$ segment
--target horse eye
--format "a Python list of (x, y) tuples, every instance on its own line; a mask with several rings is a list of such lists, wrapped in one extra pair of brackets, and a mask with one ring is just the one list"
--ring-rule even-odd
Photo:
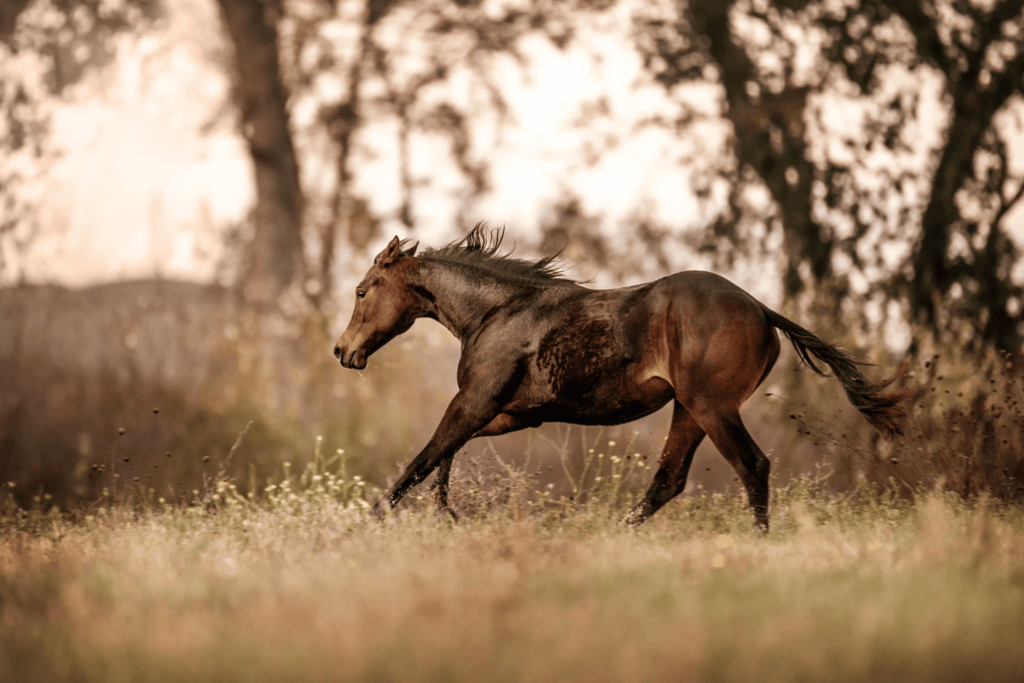
[(366, 290), (357, 290), (356, 294), (357, 298), (361, 299), (365, 298), (366, 294)]

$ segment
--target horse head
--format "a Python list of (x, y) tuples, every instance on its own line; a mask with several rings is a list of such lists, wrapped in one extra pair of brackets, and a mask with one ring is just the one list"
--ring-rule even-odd
[(397, 235), (374, 260), (374, 264), (357, 286), (355, 308), (348, 327), (336, 343), (334, 354), (343, 367), (361, 370), (366, 367), (368, 357), (394, 337), (408, 330), (418, 317), (424, 315), (423, 300), (410, 287), (408, 276), (414, 265), (414, 257), (417, 245), (406, 251), (402, 251), (402, 244)]

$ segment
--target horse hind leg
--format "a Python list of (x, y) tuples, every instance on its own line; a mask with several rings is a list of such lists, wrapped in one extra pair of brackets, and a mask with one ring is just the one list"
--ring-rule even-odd
[(624, 517), (623, 522), (630, 526), (638, 526), (677, 495), (684, 489), (695, 452), (705, 433), (681, 403), (675, 401), (671, 427), (658, 467), (651, 484), (643, 499)]
[(766, 532), (769, 526), (768, 506), (769, 502), (769, 482), (770, 462), (747, 431), (737, 410), (722, 412), (707, 412), (694, 410), (695, 420), (707, 433), (716, 447), (736, 471), (748, 494), (748, 500), (753, 512), (756, 525)]

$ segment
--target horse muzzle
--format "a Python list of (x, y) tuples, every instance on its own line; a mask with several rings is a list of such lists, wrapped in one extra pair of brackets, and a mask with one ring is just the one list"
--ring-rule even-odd
[(334, 350), (335, 357), (339, 360), (341, 365), (346, 368), (360, 370), (364, 369), (367, 364), (367, 356), (365, 349), (357, 348), (350, 351), (337, 345)]

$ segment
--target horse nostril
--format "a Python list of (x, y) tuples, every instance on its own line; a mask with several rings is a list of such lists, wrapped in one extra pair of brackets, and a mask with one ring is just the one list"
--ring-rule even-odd
[(334, 348), (334, 356), (340, 360), (341, 356), (341, 352), (340, 347), (336, 346)]

